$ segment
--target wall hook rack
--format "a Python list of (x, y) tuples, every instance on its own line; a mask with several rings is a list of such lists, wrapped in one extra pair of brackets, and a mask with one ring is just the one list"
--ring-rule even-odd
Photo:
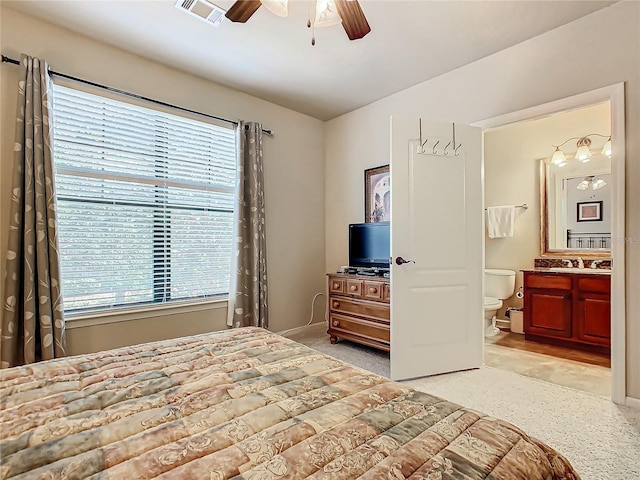
[[(431, 147), (431, 155), (442, 155), (446, 156), (451, 155), (452, 151), (454, 156), (459, 156), (462, 143), (458, 144), (456, 142), (456, 132), (455, 123), (452, 123), (452, 139), (445, 146), (441, 153), (438, 153), (437, 147), (440, 143), (440, 139), (433, 138), (434, 142), (433, 147)], [(419, 144), (417, 148), (417, 154), (426, 154), (426, 147), (430, 139), (429, 137), (423, 139), (422, 124), (422, 119), (419, 117)]]

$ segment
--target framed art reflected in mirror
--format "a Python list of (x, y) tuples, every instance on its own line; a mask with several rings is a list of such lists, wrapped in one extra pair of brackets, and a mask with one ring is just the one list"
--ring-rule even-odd
[(577, 222), (602, 221), (602, 213), (603, 201), (595, 201), (593, 202), (585, 202), (577, 203)]

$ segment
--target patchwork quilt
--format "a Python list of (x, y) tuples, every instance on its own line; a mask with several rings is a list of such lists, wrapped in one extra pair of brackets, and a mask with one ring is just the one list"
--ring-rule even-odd
[(0, 371), (0, 479), (230, 479), (262, 480), (289, 479), (482, 479), (571, 480), (580, 478), (561, 454), (511, 424), (381, 377), (259, 328), (243, 328), (123, 348)]

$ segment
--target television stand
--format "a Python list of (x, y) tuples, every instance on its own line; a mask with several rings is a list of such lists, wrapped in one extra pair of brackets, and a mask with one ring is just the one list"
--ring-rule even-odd
[(327, 301), (328, 321), (328, 334), (333, 345), (341, 338), (390, 352), (390, 279), (378, 276), (374, 273), (364, 275), (358, 274), (327, 273), (328, 289)]

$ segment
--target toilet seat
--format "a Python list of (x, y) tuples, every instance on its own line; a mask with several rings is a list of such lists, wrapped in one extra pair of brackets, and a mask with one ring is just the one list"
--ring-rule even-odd
[(484, 309), (487, 310), (497, 310), (502, 307), (503, 303), (501, 300), (493, 297), (484, 297)]

